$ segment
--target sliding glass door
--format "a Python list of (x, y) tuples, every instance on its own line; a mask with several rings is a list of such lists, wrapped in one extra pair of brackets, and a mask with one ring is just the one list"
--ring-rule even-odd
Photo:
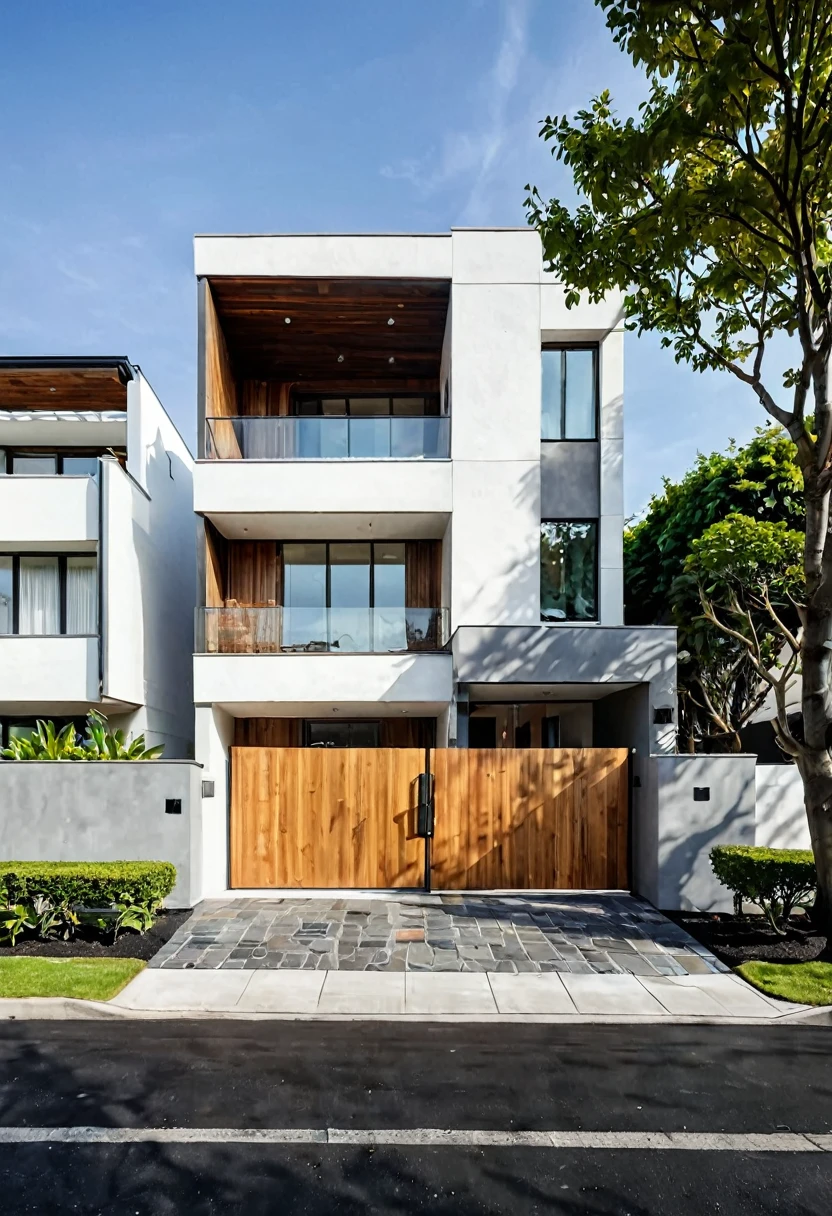
[(333, 542), (329, 543), (286, 543), (283, 547), (284, 569), (284, 610), (283, 649), (323, 649), (351, 653), (407, 650), (405, 599), (405, 544), (392, 542)]

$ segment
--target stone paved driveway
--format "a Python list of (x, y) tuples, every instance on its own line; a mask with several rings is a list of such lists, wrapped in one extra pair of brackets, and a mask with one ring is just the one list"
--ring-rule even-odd
[(248, 898), (204, 901), (149, 963), (150, 968), (245, 969), (309, 969), (394, 972), (413, 971), (624, 973), (648, 976), (714, 973), (729, 970), (706, 949), (644, 901), (632, 896), (557, 893), (549, 895), (489, 896), (408, 894), (397, 898)]

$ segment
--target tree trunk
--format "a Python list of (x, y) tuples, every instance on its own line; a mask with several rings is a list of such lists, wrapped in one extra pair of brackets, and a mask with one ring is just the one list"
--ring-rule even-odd
[(804, 783), (804, 797), (817, 872), (820, 905), (819, 912), (819, 925), (832, 944), (832, 758), (826, 750), (820, 755), (806, 751), (797, 761)]
[(812, 474), (804, 470), (806, 515), (805, 561), (807, 593), (801, 648), (803, 739), (796, 760), (804, 785), (804, 797), (817, 871), (823, 921), (828, 937), (832, 940), (832, 757), (829, 746), (832, 723), (832, 548), (829, 533), (829, 496), (816, 493)]

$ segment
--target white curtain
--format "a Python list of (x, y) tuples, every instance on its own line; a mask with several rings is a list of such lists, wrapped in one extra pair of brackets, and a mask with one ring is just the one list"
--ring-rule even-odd
[(20, 562), (20, 588), (19, 633), (23, 635), (55, 635), (60, 633), (60, 587), (58, 557), (39, 557), (21, 557)]
[(97, 633), (97, 592), (96, 561), (95, 557), (68, 557), (67, 562), (66, 589), (66, 633), (70, 635), (93, 635)]

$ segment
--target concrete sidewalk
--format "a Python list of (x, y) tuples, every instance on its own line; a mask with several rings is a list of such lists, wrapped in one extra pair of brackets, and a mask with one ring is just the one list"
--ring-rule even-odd
[(764, 996), (732, 974), (657, 976), (574, 974), (546, 974), (404, 973), (308, 971), (173, 971), (148, 969), (135, 978), (108, 1006), (125, 1013), (166, 1015), (205, 1014), (248, 1017), (260, 1015), (305, 1018), (427, 1018), (462, 1020), (517, 1018), (524, 1020), (675, 1020), (681, 1018), (715, 1021), (775, 1021), (809, 1009)]

